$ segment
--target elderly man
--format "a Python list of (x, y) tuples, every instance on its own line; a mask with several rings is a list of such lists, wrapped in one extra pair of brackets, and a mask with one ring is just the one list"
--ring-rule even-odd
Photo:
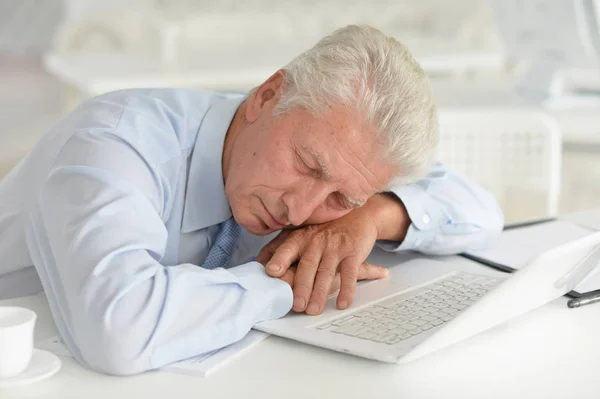
[(76, 359), (90, 368), (110, 374), (134, 374), (225, 346), (242, 338), (259, 321), (282, 317), (291, 310), (313, 314), (322, 313), (327, 294), (339, 286), (338, 309), (350, 307), (356, 280), (386, 277), (386, 270), (363, 262), (375, 244), (389, 251), (415, 250), (428, 254), (454, 253), (485, 244), (500, 232), (504, 219), (494, 199), (485, 191), (432, 161), (438, 137), (435, 107), (425, 74), (402, 44), (372, 28), (351, 26), (338, 30), (295, 59), (246, 96), (178, 89), (144, 89), (113, 92), (88, 100), (54, 126), (0, 185), (0, 282), (39, 278), (59, 331)]

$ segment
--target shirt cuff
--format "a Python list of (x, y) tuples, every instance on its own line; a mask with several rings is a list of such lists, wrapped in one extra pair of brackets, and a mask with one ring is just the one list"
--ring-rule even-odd
[(411, 250), (418, 250), (429, 246), (439, 232), (442, 224), (446, 223), (447, 218), (442, 207), (430, 197), (422, 187), (417, 184), (396, 187), (389, 190), (401, 200), (405, 207), (409, 216), (411, 223), (408, 228), (407, 233), (403, 241), (399, 243), (390, 241), (378, 241), (376, 245), (385, 251), (391, 252), (395, 252)]
[(272, 277), (267, 274), (263, 265), (254, 261), (228, 269), (228, 271), (236, 276), (239, 282), (247, 291), (254, 301), (256, 310), (262, 310), (257, 313), (255, 323), (266, 320), (270, 320), (280, 318), (284, 316), (291, 310), (293, 303), (293, 296), (291, 287), (285, 282), (277, 278)]

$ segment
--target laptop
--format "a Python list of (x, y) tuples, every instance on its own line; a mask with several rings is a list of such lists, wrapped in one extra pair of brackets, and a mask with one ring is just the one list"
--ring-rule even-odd
[(390, 275), (387, 279), (358, 283), (353, 306), (345, 311), (335, 310), (335, 295), (329, 297), (324, 313), (317, 316), (291, 312), (282, 318), (259, 323), (253, 328), (278, 336), (344, 353), (389, 363), (403, 363), (417, 359), (482, 332), (547, 303), (569, 292), (597, 266), (600, 260), (600, 231), (544, 252), (514, 274), (499, 277), (482, 268), (481, 273), (469, 273), (462, 271), (449, 271), (449, 264), (442, 261), (427, 259), (415, 259), (390, 268)]

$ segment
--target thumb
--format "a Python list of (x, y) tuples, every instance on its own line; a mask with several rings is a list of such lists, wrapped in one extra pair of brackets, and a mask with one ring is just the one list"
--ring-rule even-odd
[(380, 279), (385, 278), (389, 276), (389, 270), (386, 268), (368, 263), (364, 261), (359, 268), (358, 276), (358, 280), (367, 280)]

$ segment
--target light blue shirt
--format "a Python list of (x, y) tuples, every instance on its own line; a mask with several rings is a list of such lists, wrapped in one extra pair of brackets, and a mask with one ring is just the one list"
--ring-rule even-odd
[[(227, 269), (207, 270), (197, 266), (204, 260), (218, 231), (218, 224), (232, 216), (224, 190), (221, 161), (225, 133), (243, 97), (181, 89), (142, 89), (113, 92), (86, 101), (52, 128), (0, 185), (0, 280), (13, 287), (12, 281), (40, 280), (59, 332), (77, 360), (91, 368), (111, 374), (133, 374), (220, 348), (241, 339), (258, 321), (283, 317), (292, 307), (292, 291), (286, 283), (268, 276), (260, 263), (249, 261), (274, 235), (259, 237), (244, 231), (232, 263), (238, 266)], [(406, 206), (413, 222), (403, 243), (379, 243), (389, 251), (414, 250), (429, 254), (455, 253), (483, 245), (498, 235), (504, 220), (495, 200), (488, 193), (436, 163), (428, 177), (415, 184), (393, 190)]]

